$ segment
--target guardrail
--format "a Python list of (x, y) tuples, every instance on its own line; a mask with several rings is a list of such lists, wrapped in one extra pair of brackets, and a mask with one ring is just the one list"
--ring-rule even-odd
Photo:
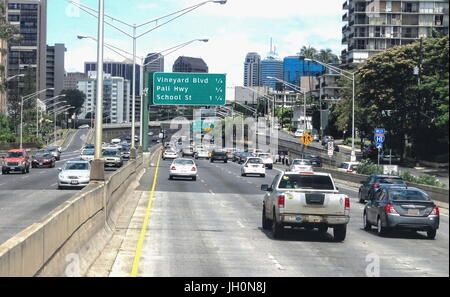
[[(353, 183), (357, 184), (361, 184), (361, 181), (365, 181), (368, 177), (367, 175), (353, 174), (348, 173), (330, 169), (321, 168), (317, 168), (315, 171), (328, 173), (332, 175), (334, 179)], [(431, 186), (409, 183), (407, 183), (408, 186), (417, 188), (421, 189), (430, 195), (433, 200), (446, 203), (449, 203), (449, 190)]]
[[(104, 184), (91, 184), (52, 212), (47, 217), (18, 234), (0, 246), (0, 277), (64, 276), (81, 276), (95, 260), (113, 234), (114, 226), (120, 212), (120, 203), (132, 183), (136, 181), (143, 169), (149, 165), (150, 154), (139, 156), (136, 160), (132, 160), (126, 165), (112, 175)], [(151, 152), (155, 152), (159, 147), (157, 146), (152, 148)]]
[[(347, 162), (349, 156), (340, 152), (334, 152), (333, 158), (329, 157), (326, 150), (313, 147), (305, 147), (305, 153), (317, 155), (321, 157), (323, 163), (335, 167), (343, 162)], [(445, 189), (419, 184), (407, 183), (409, 186), (421, 189), (428, 193), (432, 199), (440, 202), (449, 203), (449, 189)], [(335, 179), (360, 184), (362, 180), (367, 180), (368, 176), (364, 175), (346, 173), (335, 170), (321, 168), (316, 171), (320, 171), (330, 173)], [(280, 149), (288, 150), (291, 154), (291, 158), (301, 158), (303, 148), (301, 144), (293, 141), (281, 140), (278, 141)]]

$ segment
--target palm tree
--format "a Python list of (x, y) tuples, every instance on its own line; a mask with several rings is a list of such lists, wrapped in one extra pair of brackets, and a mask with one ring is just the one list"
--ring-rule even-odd
[(315, 59), (317, 55), (318, 51), (314, 47), (310, 46), (303, 46), (300, 51), (300, 55), (303, 56), (308, 59)]
[(335, 63), (338, 59), (338, 57), (334, 54), (333, 53), (331, 49), (327, 48), (328, 49), (321, 49), (319, 53), (317, 55), (316, 59), (321, 62), (329, 64), (331, 63)]

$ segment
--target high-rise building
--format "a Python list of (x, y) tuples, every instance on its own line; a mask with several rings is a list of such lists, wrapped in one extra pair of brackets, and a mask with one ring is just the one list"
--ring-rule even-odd
[[(105, 120), (110, 123), (119, 123), (130, 122), (130, 115), (131, 97), (130, 93), (131, 88), (130, 81), (126, 80), (122, 77), (115, 77), (109, 74), (105, 73), (104, 78), (104, 88), (103, 109)], [(95, 112), (97, 73), (91, 70), (88, 74), (88, 80), (83, 80), (78, 82), (78, 89), (86, 95), (86, 99), (83, 106), (83, 111), (80, 117), (89, 118), (90, 115)]]
[[(284, 76), (283, 80), (297, 86), (301, 86), (302, 84), (302, 78), (308, 77), (314, 77), (320, 74), (324, 71), (324, 67), (319, 64), (312, 61), (306, 61), (298, 56), (290, 56), (285, 58), (284, 59)], [(291, 91), (291, 88), (287, 87), (285, 88)], [(305, 83), (302, 85), (305, 86)]]
[[(109, 61), (104, 61), (104, 72), (114, 77), (122, 77), (127, 80), (133, 83), (133, 63), (130, 61), (119, 62)], [(141, 92), (140, 83), (140, 66), (136, 64), (136, 96), (139, 96)], [(85, 72), (87, 75), (89, 71), (97, 71), (97, 62), (85, 62)]]
[(248, 87), (259, 86), (261, 85), (261, 56), (258, 54), (253, 52), (247, 54), (244, 65), (244, 86)]
[(410, 0), (386, 1), (346, 0), (343, 5), (343, 9), (348, 11), (342, 16), (342, 21), (348, 23), (342, 28), (343, 35), (342, 44), (347, 46), (347, 49), (342, 52), (343, 63), (358, 63), (366, 60), (373, 55), (395, 46), (409, 44), (421, 38), (425, 38), (430, 37), (433, 29), (445, 34), (449, 32), (449, 0)]
[(47, 57), (46, 59), (47, 67), (46, 77), (47, 81), (46, 88), (54, 88), (54, 90), (47, 91), (47, 98), (51, 98), (55, 96), (59, 95), (64, 88), (65, 70), (65, 55), (66, 49), (64, 44), (56, 44), (53, 46), (47, 46)]
[(274, 56), (269, 56), (261, 62), (261, 84), (262, 86), (266, 86), (272, 89), (277, 89), (277, 85), (279, 85), (278, 81), (273, 79), (269, 79), (268, 77), (272, 77), (277, 78), (283, 80), (283, 61)]
[[(7, 61), (7, 55), (3, 52), (7, 50), (7, 44), (5, 40), (0, 39), (0, 65), (3, 65), (4, 69), (3, 76), (6, 75)], [(6, 113), (7, 111), (6, 92), (2, 91), (0, 91), (0, 113)], [(4, 4), (4, 0), (0, 0), (0, 3)], [(2, 78), (4, 77), (0, 77), (0, 81)], [(2, 17), (1, 14), (0, 17)]]
[(146, 73), (147, 72), (164, 72), (164, 57), (162, 54), (158, 53), (152, 53), (148, 54), (145, 60), (144, 65), (146, 65), (144, 69)]
[(69, 72), (65, 74), (64, 81), (64, 87), (62, 87), (66, 90), (73, 89), (77, 89), (78, 87), (78, 82), (81, 81), (86, 80), (88, 79), (88, 75), (84, 73), (80, 72)]
[(209, 69), (206, 63), (205, 63), (203, 59), (199, 58), (188, 57), (180, 56), (175, 62), (173, 66), (173, 72), (177, 72), (198, 73), (208, 73)]
[[(45, 89), (47, 85), (46, 74), (46, 66), (47, 46), (46, 42), (47, 22), (47, 0), (6, 0), (6, 13), (7, 19), (10, 24), (15, 25), (19, 28), (20, 37), (9, 42), (8, 47), (8, 58), (7, 75), (9, 77), (20, 74), (32, 75), (31, 81), (35, 83), (35, 91)], [(23, 81), (30, 78), (23, 78), (19, 84), (19, 93), (25, 95), (20, 91), (25, 88)], [(42, 94), (39, 99), (45, 99), (46, 94)], [(10, 92), (17, 95), (16, 89)]]

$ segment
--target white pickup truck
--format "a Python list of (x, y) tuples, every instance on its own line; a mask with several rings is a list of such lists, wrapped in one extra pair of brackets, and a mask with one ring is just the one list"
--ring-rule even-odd
[(347, 227), (350, 220), (350, 199), (345, 195), (339, 193), (330, 174), (309, 172), (301, 173), (281, 172), (275, 178), (272, 185), (262, 185), (261, 190), (266, 192), (263, 203), (262, 224), (264, 230), (272, 229), (273, 238), (282, 238), (285, 226), (296, 227), (301, 227), (309, 229), (318, 228), (320, 232), (326, 233), (329, 227), (333, 228), (335, 241), (341, 242), (345, 240)]

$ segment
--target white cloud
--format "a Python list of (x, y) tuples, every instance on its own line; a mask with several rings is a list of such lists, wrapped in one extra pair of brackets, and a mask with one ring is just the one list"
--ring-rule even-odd
[[(341, 11), (343, 2), (338, 0), (275, 0), (229, 0), (225, 5), (210, 3), (199, 9), (199, 13), (237, 18), (253, 18), (276, 19), (283, 19), (298, 16), (309, 16), (307, 17), (319, 16), (323, 17), (328, 16), (336, 16), (336, 11)], [(199, 0), (172, 0), (179, 3), (179, 8), (188, 6), (198, 4)]]

